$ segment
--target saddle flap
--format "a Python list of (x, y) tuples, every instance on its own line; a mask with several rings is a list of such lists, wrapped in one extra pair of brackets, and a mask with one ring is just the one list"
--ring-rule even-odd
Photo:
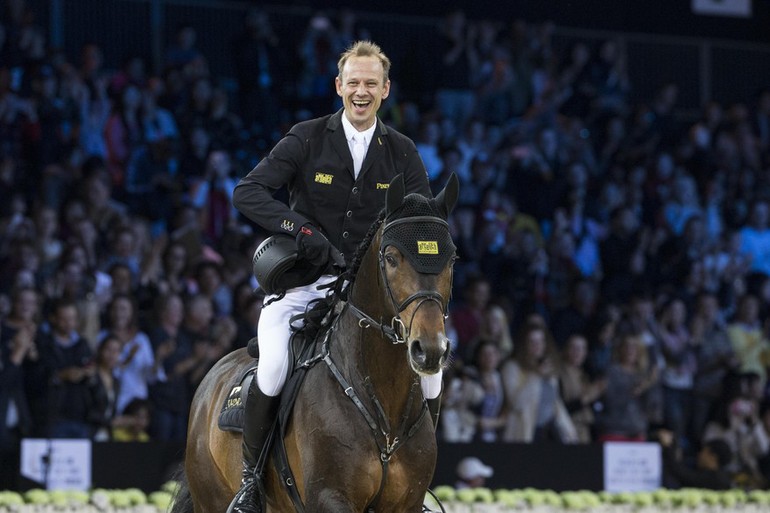
[(218, 426), (221, 430), (231, 432), (242, 433), (244, 424), (245, 408), (245, 404), (250, 384), (255, 375), (256, 366), (251, 366), (243, 373), (231, 388), (225, 399), (218, 418)]

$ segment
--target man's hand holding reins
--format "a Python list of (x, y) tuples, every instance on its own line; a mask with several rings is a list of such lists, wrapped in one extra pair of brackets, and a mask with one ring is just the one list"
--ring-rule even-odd
[(313, 264), (320, 267), (324, 266), (331, 262), (337, 267), (342, 268), (345, 266), (344, 258), (341, 252), (334, 247), (321, 231), (308, 222), (299, 229), (296, 239), (299, 256)]

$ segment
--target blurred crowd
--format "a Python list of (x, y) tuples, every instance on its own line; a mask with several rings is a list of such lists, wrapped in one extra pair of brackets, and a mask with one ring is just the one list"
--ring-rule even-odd
[[(392, 93), (379, 115), (415, 141), (436, 191), (453, 172), (461, 179), (460, 203), (449, 220), (460, 258), (455, 267), (455, 291), (447, 326), (454, 344), (452, 364), (446, 373), (439, 438), (448, 442), (587, 442), (658, 439), (670, 450), (672, 459), (698, 469), (704, 447), (730, 483), (764, 487), (770, 477), (770, 189), (770, 86), (737, 105), (708, 104), (696, 116), (680, 115), (677, 83), (661, 83), (653, 98), (638, 98), (627, 76), (626, 58), (618, 41), (578, 41), (566, 48), (555, 46), (552, 23), (469, 19), (461, 9), (441, 16), (412, 56), (422, 64), (408, 76), (394, 64)], [(232, 209), (232, 189), (293, 123), (340, 108), (333, 85), (338, 54), (352, 41), (372, 36), (351, 11), (309, 16), (305, 29), (279, 37), (265, 11), (251, 10), (231, 37), (235, 88), (210, 73), (207, 56), (196, 47), (197, 26), (179, 26), (156, 73), (138, 56), (105, 63), (100, 41), (86, 43), (73, 61), (47, 43), (47, 34), (23, 0), (6, 1), (0, 29), (0, 444), (4, 453), (17, 450), (20, 437), (84, 437), (99, 440), (184, 440), (190, 398), (202, 376), (222, 356), (252, 339), (262, 304), (250, 266), (254, 248), (267, 235)]]

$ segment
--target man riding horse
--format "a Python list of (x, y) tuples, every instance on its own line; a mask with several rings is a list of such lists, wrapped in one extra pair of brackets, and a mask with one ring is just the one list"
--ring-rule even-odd
[[(318, 287), (332, 283), (336, 271), (350, 263), (356, 249), (385, 204), (385, 195), (392, 178), (402, 173), (407, 192), (431, 196), (426, 170), (412, 140), (378, 120), (377, 111), (390, 92), (390, 60), (375, 43), (360, 41), (350, 46), (340, 57), (335, 82), (337, 94), (342, 98), (344, 108), (333, 114), (297, 124), (248, 175), (241, 180), (234, 191), (233, 203), (240, 212), (270, 232), (287, 234), (294, 237), (298, 258), (311, 266), (310, 281), (285, 290), (269, 290), (258, 326), (259, 365), (247, 395), (243, 436), (243, 469), (241, 487), (229, 508), (236, 513), (262, 513), (256, 493), (261, 475), (257, 474), (257, 463), (275, 419), (281, 391), (288, 375), (289, 363), (290, 318), (305, 311), (309, 302), (325, 296), (325, 289)], [(435, 424), (439, 410), (442, 373), (421, 377), (422, 390)], [(284, 186), (288, 187), (289, 205), (273, 197), (273, 193)]]

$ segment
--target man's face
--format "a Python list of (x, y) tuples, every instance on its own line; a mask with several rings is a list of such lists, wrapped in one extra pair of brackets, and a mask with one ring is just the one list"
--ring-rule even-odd
[(381, 61), (375, 56), (358, 57), (354, 56), (347, 60), (342, 70), (341, 76), (335, 79), (337, 94), (342, 98), (346, 117), (359, 132), (370, 128), (375, 122), (377, 112), (382, 102), (389, 95), (390, 81), (384, 82), (384, 72)]
[(53, 323), (55, 332), (60, 335), (67, 336), (74, 331), (76, 331), (79, 323), (78, 320), (78, 313), (76, 307), (73, 305), (59, 307), (54, 316)]

